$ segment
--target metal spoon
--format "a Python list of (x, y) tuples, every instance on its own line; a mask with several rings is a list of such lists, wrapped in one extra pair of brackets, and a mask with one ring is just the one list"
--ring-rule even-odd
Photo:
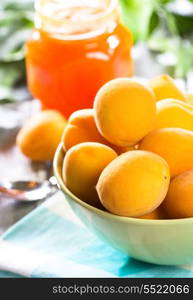
[(7, 197), (16, 199), (16, 200), (28, 202), (29, 201), (39, 201), (51, 196), (58, 190), (57, 188), (56, 181), (55, 177), (50, 177), (50, 179), (42, 182), (30, 181), (13, 181), (7, 182), (9, 181), (0, 182), (0, 194), (2, 194), (6, 196)]

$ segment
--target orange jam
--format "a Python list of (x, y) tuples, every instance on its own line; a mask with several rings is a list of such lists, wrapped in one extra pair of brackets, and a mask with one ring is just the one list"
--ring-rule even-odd
[(28, 86), (33, 96), (41, 100), (43, 108), (57, 109), (67, 117), (74, 111), (79, 109), (92, 107), (93, 101), (97, 91), (104, 83), (117, 77), (125, 77), (133, 75), (133, 68), (131, 56), (132, 39), (131, 34), (120, 22), (118, 13), (116, 0), (72, 0), (68, 1), (58, 0), (37, 0), (36, 5), (35, 27), (26, 45), (26, 59)]

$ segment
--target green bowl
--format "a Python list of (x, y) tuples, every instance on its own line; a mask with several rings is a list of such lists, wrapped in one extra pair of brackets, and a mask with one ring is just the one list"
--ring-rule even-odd
[(193, 263), (193, 218), (166, 220), (149, 220), (125, 217), (121, 217), (93, 207), (82, 201), (70, 192), (64, 184), (62, 178), (62, 167), (64, 156), (64, 152), (61, 145), (59, 145), (54, 158), (54, 173), (59, 187), (70, 206), (76, 215), (92, 232), (115, 248), (123, 252), (136, 259), (155, 264), (169, 265), (186, 264)]

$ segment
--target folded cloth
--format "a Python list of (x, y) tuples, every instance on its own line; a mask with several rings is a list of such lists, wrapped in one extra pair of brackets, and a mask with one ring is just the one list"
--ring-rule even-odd
[(128, 277), (132, 278), (143, 277), (183, 277), (181, 278), (193, 277), (193, 266), (163, 266), (150, 264), (138, 261), (114, 249), (110, 246), (93, 235), (75, 216), (60, 193), (45, 202), (21, 220), (4, 234), (0, 241), (0, 277), (85, 277), (89, 278), (98, 277)]

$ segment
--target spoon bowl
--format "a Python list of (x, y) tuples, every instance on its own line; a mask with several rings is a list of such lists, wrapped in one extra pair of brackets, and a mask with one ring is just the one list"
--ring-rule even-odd
[(56, 181), (54, 177), (49, 178), (51, 179), (42, 182), (32, 181), (4, 181), (0, 182), (0, 193), (10, 198), (14, 198), (15, 200), (29, 202), (34, 201), (38, 201), (43, 200), (53, 195), (57, 190)]

